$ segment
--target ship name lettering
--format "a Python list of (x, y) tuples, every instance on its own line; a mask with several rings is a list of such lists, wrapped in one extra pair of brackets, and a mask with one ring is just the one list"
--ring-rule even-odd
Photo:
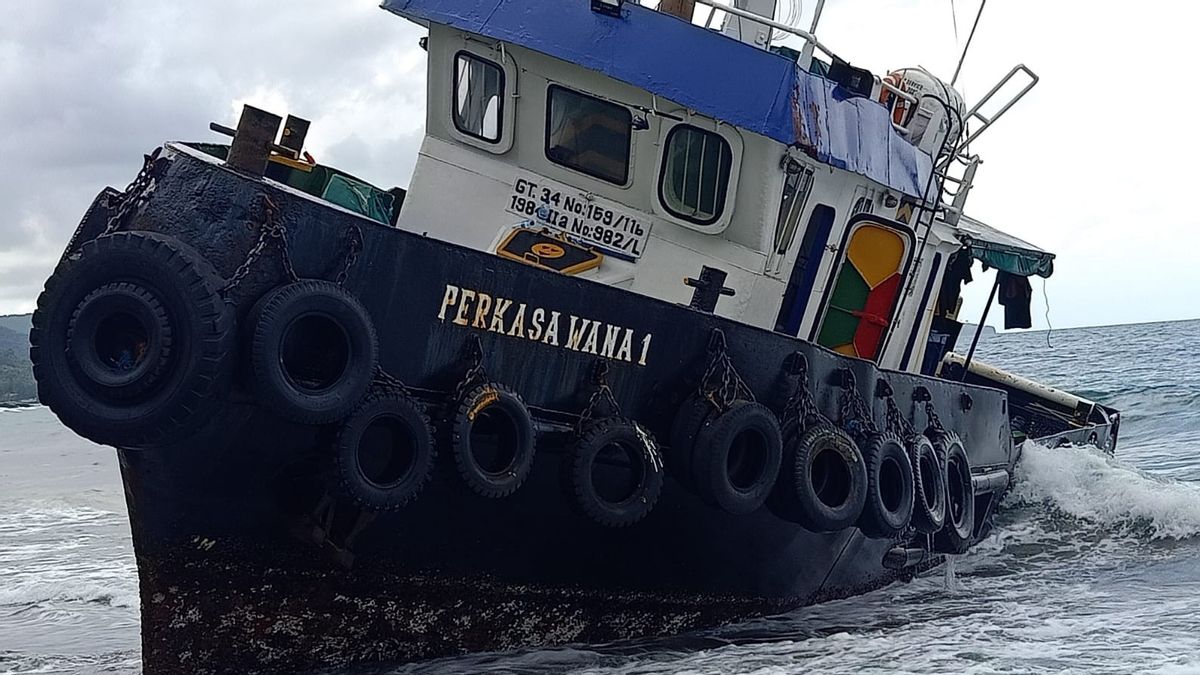
[[(439, 321), (522, 339), (617, 361), (646, 366), (653, 337), (651, 333), (638, 334), (634, 329), (572, 314), (567, 314), (477, 290), (446, 284), (437, 317)], [(559, 328), (566, 341), (561, 341)]]

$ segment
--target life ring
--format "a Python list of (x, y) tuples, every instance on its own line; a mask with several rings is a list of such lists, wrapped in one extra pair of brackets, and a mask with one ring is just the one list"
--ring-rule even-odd
[(945, 526), (935, 535), (934, 544), (935, 550), (942, 553), (961, 554), (967, 551), (974, 539), (975, 515), (975, 504), (971, 465), (963, 444), (958, 435), (952, 432), (945, 432), (934, 437), (933, 442), (943, 457), (946, 476), (947, 505)]
[(664, 481), (662, 463), (657, 446), (651, 436), (635, 422), (618, 418), (607, 418), (588, 424), (566, 458), (568, 496), (572, 504), (580, 513), (601, 526), (612, 528), (628, 527), (642, 520), (652, 511), (661, 493)]
[(779, 472), (782, 459), (782, 442), (779, 424), (774, 415), (762, 404), (738, 400), (728, 409), (714, 418), (698, 432), (692, 455), (692, 473), (697, 491), (703, 500), (731, 514), (739, 515), (751, 513), (763, 505), (772, 490)]
[(78, 253), (65, 257), (47, 282), (33, 317), (30, 354), (40, 398), (70, 429), (96, 442), (124, 447), (140, 447), (166, 443), (193, 434), (210, 419), (224, 399), (232, 375), (234, 342), (233, 315), (219, 295), (223, 280), (199, 254), (175, 238), (157, 233), (136, 231), (108, 234), (82, 244)]
[(944, 527), (946, 514), (946, 495), (945, 474), (932, 442), (924, 435), (917, 434), (907, 441), (910, 459), (913, 468), (915, 497), (912, 521), (914, 526), (920, 533), (936, 533)]
[(521, 487), (532, 469), (535, 451), (535, 436), (532, 417), (520, 396), (510, 388), (496, 383), (485, 383), (470, 390), (457, 403), (450, 425), (452, 454), (457, 473), (467, 487), (480, 496), (491, 498), (501, 498), (512, 494)]
[(363, 507), (372, 511), (387, 511), (402, 508), (415, 499), (431, 479), (436, 451), (433, 435), (423, 407), (410, 396), (400, 393), (372, 394), (352, 412), (341, 425), (335, 445), (335, 459), (341, 481), (346, 493)]
[(692, 457), (696, 436), (717, 411), (716, 406), (709, 400), (697, 395), (692, 395), (685, 400), (676, 413), (670, 431), (670, 451), (668, 455), (667, 468), (672, 475), (689, 489), (695, 489), (695, 482), (692, 477)]
[(911, 523), (914, 501), (914, 476), (911, 462), (900, 437), (890, 432), (871, 434), (862, 448), (867, 476), (866, 500), (862, 515), (859, 520), (859, 528), (868, 536), (874, 538), (891, 538), (902, 532)]
[[(908, 100), (895, 94), (885, 87), (880, 87), (879, 101), (891, 110), (893, 123), (903, 126), (907, 125), (916, 109)], [(883, 81), (898, 89), (903, 90), (903, 83), (905, 75), (904, 71), (895, 71), (884, 77)]]
[(798, 523), (813, 532), (836, 532), (854, 526), (861, 515), (866, 499), (867, 474), (862, 455), (855, 443), (846, 432), (825, 421), (813, 421), (785, 444), (783, 465), (768, 504), (777, 516)]
[(253, 390), (264, 404), (285, 419), (306, 424), (323, 424), (341, 419), (358, 405), (370, 386), (377, 366), (378, 352), (376, 332), (364, 307), (354, 296), (337, 284), (321, 280), (301, 280), (275, 289), (258, 300), (247, 318), (250, 331), (249, 348)]

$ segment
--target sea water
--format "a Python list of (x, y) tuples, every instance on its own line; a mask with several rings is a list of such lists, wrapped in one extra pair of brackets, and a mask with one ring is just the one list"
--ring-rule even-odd
[[(1027, 447), (995, 532), (971, 552), (914, 581), (862, 596), (706, 633), (662, 640), (463, 657), (410, 666), (362, 670), (369, 673), (514, 672), (601, 674), (650, 673), (1104, 673), (1200, 673), (1200, 321), (1000, 335), (983, 340), (977, 358), (1124, 410), (1121, 440), (1115, 459), (1092, 449)], [(0, 412), (0, 673), (137, 672), (139, 668), (136, 573), (114, 453), (73, 436), (44, 408)]]

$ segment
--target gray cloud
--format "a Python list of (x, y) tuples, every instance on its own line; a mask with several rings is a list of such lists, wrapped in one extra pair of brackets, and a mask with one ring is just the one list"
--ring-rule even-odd
[(415, 42), (424, 31), (367, 3), (294, 0), (285, 3), (222, 1), (184, 3), (127, 2), (113, 3), (41, 0), (9, 14), (0, 29), (0, 255), (0, 313), (28, 310), (89, 201), (107, 184), (122, 188), (140, 168), (141, 155), (167, 140), (212, 138), (207, 122), (234, 123), (237, 102), (253, 102), (314, 120), (309, 142), (319, 159), (386, 186), (407, 184), (423, 126), (424, 64)]
[[(239, 101), (313, 119), (308, 145), (317, 158), (386, 187), (407, 184), (422, 135), (425, 55), (415, 45), (423, 30), (376, 8), (374, 0), (212, 0), (184, 2), (36, 0), (8, 13), (0, 27), (0, 313), (28, 310), (89, 200), (105, 185), (124, 186), (139, 168), (141, 155), (166, 140), (214, 138), (206, 129), (210, 120), (233, 124)], [(1190, 3), (1154, 2), (1134, 13), (1079, 0), (1011, 0), (988, 6), (959, 84), (971, 103), (1017, 62), (1026, 61), (1044, 77), (1041, 85), (973, 148), (986, 159), (968, 209), (975, 216), (1060, 254), (1058, 272), (1048, 283), (1056, 326), (1199, 317), (1200, 266), (1192, 262), (1200, 241), (1190, 203), (1194, 158), (1200, 155), (1200, 136), (1189, 132), (1188, 115), (1200, 94), (1178, 79), (1179, 69), (1146, 65), (1191, 63), (1197, 9)], [(953, 72), (965, 34), (955, 43), (949, 5), (942, 0), (829, 1), (819, 33), (826, 44), (875, 73), (922, 63), (945, 77)], [(965, 316), (978, 316), (989, 287), (981, 282), (967, 287)], [(978, 4), (959, 2), (959, 29), (964, 32)], [(1044, 323), (1040, 286), (1035, 293), (1035, 322)]]

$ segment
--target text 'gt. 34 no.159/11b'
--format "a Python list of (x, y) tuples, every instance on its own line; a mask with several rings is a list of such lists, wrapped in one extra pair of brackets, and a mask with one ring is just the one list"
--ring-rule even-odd
[[(741, 2), (707, 25), (692, 20), (692, 3), (666, 0), (656, 9), (617, 0), (385, 0), (384, 9), (426, 27), (429, 94), (424, 139), (410, 188), (382, 190), (304, 153), (308, 121), (246, 107), (226, 143), (169, 143), (153, 152), (126, 190), (104, 189), (87, 212), (39, 300), (30, 342), (40, 397), (69, 428), (118, 451), (140, 575), (144, 665), (147, 672), (291, 672), (373, 661), (413, 661), (456, 653), (676, 634), (869, 591), (927, 570), (986, 536), (1026, 440), (1116, 447), (1118, 412), (1001, 371), (957, 353), (959, 290), (975, 259), (994, 270), (1009, 325), (1028, 325), (1028, 276), (1050, 276), (1054, 256), (963, 214), (980, 158), (965, 150), (1012, 106), (990, 93), (971, 109), (953, 88), (919, 67), (876, 76), (834, 55), (811, 34), (773, 20), (774, 2)], [(1002, 81), (1034, 86), (1034, 73), (1019, 65)]]

